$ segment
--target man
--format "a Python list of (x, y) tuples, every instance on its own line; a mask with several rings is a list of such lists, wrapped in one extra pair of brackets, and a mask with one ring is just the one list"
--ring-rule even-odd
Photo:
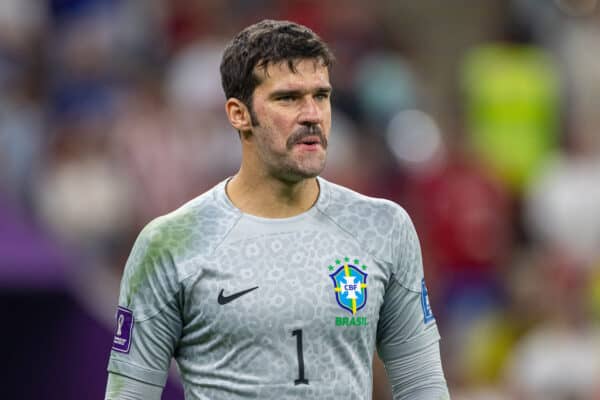
[(427, 299), (418, 240), (410, 219), (402, 208), (388, 201), (366, 197), (317, 177), (324, 167), (331, 122), (329, 71), (334, 58), (325, 44), (311, 30), (293, 23), (266, 20), (242, 30), (226, 48), (221, 65), (222, 82), (227, 99), (225, 107), (230, 124), (238, 131), (242, 146), (242, 162), (238, 173), (179, 209), (150, 223), (140, 234), (124, 271), (117, 315), (117, 327), (108, 369), (107, 399), (159, 399), (172, 356), (176, 359), (187, 399), (370, 399), (372, 382), (371, 368), (375, 347), (385, 364), (395, 399), (449, 399), (440, 361), (437, 328)]

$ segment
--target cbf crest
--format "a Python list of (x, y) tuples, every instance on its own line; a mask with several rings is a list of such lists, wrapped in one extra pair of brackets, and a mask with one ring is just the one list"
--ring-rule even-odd
[(330, 265), (329, 270), (334, 272), (329, 275), (333, 282), (335, 295), (338, 305), (352, 314), (355, 315), (357, 311), (364, 307), (367, 301), (367, 278), (368, 274), (364, 272), (367, 268), (366, 265), (360, 265), (359, 260), (355, 259), (352, 264), (349, 258), (344, 258), (344, 260), (336, 260), (336, 266)]

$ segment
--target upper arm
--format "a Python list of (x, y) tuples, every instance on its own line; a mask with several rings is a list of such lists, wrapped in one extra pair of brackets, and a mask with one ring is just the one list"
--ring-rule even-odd
[(174, 262), (168, 246), (169, 242), (168, 236), (160, 229), (151, 225), (144, 229), (136, 241), (126, 265), (121, 284), (114, 342), (109, 361), (108, 371), (161, 387), (165, 384), (171, 360), (181, 334), (182, 322), (178, 298), (179, 286)]
[(130, 378), (122, 375), (118, 375), (113, 373), (109, 373), (105, 396), (105, 400), (161, 400), (162, 387), (153, 385)]
[[(401, 208), (398, 213), (392, 242), (393, 255), (392, 275), (386, 289), (377, 330), (377, 343), (378, 353), (385, 365), (395, 398), (403, 398), (399, 393), (407, 392), (416, 397), (417, 392), (411, 392), (412, 388), (442, 387), (447, 391), (440, 360), (438, 343), (440, 338), (435, 320), (429, 304), (425, 283), (421, 251), (416, 231), (408, 215)], [(438, 399), (445, 397), (429, 397)]]
[(417, 233), (409, 216), (402, 208), (398, 207), (395, 214), (391, 248), (392, 252), (391, 273), (384, 296), (384, 300), (380, 312), (380, 321), (378, 326), (377, 341), (381, 348), (392, 344), (413, 342), (426, 335), (432, 335), (437, 338), (437, 328), (429, 302), (425, 283), (421, 249)]

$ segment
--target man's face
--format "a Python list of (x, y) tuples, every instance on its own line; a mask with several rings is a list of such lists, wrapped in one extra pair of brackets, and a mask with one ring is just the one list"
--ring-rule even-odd
[(257, 122), (252, 129), (252, 139), (258, 161), (269, 175), (288, 181), (295, 182), (303, 179), (317, 176), (325, 166), (327, 143), (331, 125), (330, 86), (328, 69), (317, 61), (312, 59), (301, 59), (296, 64), (296, 72), (291, 71), (286, 61), (275, 64), (269, 64), (266, 68), (255, 71), (262, 79), (253, 94), (252, 108)]

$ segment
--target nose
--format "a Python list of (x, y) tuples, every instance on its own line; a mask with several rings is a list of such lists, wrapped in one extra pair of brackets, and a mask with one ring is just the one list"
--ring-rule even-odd
[(312, 96), (305, 98), (302, 104), (301, 111), (299, 117), (299, 122), (302, 124), (316, 124), (322, 122), (323, 114), (321, 109), (319, 105)]

